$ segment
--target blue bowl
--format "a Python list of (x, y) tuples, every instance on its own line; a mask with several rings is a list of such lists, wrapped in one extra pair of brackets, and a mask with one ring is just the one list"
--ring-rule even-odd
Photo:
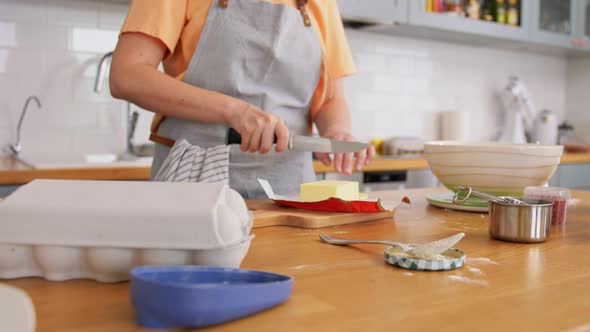
[(243, 317), (275, 306), (287, 300), (291, 294), (293, 281), (291, 277), (259, 271), (213, 267), (191, 266), (146, 266), (136, 268), (131, 271), (131, 299), (135, 310), (138, 323), (141, 327), (169, 329), (174, 328), (198, 328), (217, 324)]

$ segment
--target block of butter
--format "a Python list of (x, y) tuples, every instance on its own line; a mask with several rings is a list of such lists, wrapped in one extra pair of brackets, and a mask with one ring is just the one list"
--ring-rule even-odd
[(300, 189), (300, 197), (301, 201), (308, 202), (322, 201), (331, 198), (339, 198), (346, 201), (359, 200), (359, 184), (355, 181), (346, 181), (325, 180), (301, 184)]

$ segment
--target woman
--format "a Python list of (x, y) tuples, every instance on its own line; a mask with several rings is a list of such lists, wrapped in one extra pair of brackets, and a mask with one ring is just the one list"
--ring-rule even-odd
[[(157, 143), (151, 176), (157, 173), (175, 140), (182, 139), (205, 149), (224, 144), (227, 128), (235, 128), (242, 136), (242, 145), (230, 147), (229, 184), (246, 198), (259, 197), (264, 194), (256, 181), (257, 177), (268, 179), (280, 193), (297, 192), (299, 184), (314, 180), (311, 154), (286, 151), (289, 134), (307, 135), (314, 123), (322, 137), (352, 141), (350, 117), (344, 97), (342, 78), (355, 71), (335, 0), (203, 0), (137, 0), (132, 3), (112, 60), (110, 82), (113, 97), (125, 99), (156, 113), (150, 138)], [(350, 175), (354, 168), (359, 171), (374, 158), (373, 147), (354, 154), (335, 154), (333, 162), (338, 172)], [(331, 157), (324, 153), (315, 156), (326, 165), (332, 164)], [(165, 74), (156, 69), (162, 61)], [(273, 140), (276, 135), (277, 142), (273, 152)]]

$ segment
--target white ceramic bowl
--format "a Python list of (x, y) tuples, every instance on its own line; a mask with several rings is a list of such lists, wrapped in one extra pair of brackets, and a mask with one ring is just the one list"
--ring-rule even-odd
[(458, 185), (470, 186), (478, 190), (498, 195), (511, 196), (522, 196), (525, 186), (542, 186), (548, 182), (559, 164), (563, 150), (563, 146), (553, 146), (530, 144), (485, 143), (467, 143), (451, 141), (438, 141), (425, 143), (425, 155), (434, 174), (446, 187), (452, 190)]

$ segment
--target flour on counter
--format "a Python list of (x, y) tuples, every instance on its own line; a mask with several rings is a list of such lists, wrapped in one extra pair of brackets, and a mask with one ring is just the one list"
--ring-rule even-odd
[(355, 261), (350, 261), (331, 263), (306, 264), (293, 266), (288, 268), (288, 270), (305, 270), (322, 271), (326, 271), (335, 268), (353, 266), (364, 266), (369, 265), (374, 263), (369, 260), (357, 260)]
[(411, 272), (403, 272), (403, 275), (409, 276), (413, 276), (415, 274)]
[(468, 267), (467, 269), (471, 272), (478, 275), (483, 275), (485, 274), (481, 269), (473, 267)]
[(307, 266), (305, 265), (299, 265), (291, 267), (288, 269), (293, 270), (300, 270), (305, 268)]
[(498, 265), (498, 263), (488, 258), (469, 258), (468, 256), (467, 261), (469, 263), (480, 263)]
[(451, 275), (447, 277), (449, 278), (447, 279), (468, 284), (476, 285), (481, 286), (489, 286), (489, 282), (485, 280), (478, 280), (460, 276)]

